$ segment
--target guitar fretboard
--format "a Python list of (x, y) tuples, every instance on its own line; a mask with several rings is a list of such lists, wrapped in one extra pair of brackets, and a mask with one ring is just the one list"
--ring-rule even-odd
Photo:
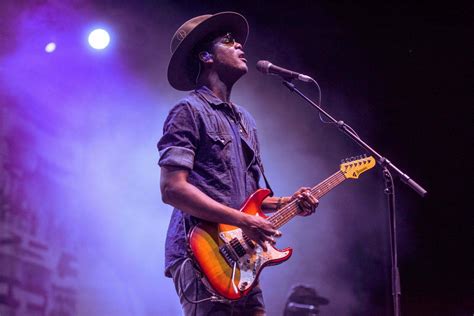
[[(275, 228), (279, 228), (285, 224), (300, 212), (296, 199), (282, 208), (274, 214), (267, 219), (273, 224)], [(340, 170), (332, 175), (322, 182), (315, 186), (311, 190), (311, 195), (317, 199), (320, 198), (346, 179), (344, 175)]]

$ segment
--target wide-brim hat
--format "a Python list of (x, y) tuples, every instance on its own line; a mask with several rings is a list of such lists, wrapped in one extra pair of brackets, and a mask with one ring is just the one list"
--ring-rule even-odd
[(192, 56), (193, 51), (198, 44), (212, 34), (222, 31), (221, 33), (230, 32), (239, 43), (244, 45), (247, 39), (249, 28), (247, 20), (241, 14), (234, 12), (222, 12), (212, 15), (203, 15), (190, 19), (180, 26), (173, 36), (171, 42), (171, 51), (172, 55), (168, 67), (168, 80), (172, 87), (178, 90), (187, 91), (196, 88), (196, 79), (199, 69), (199, 64), (197, 56)]

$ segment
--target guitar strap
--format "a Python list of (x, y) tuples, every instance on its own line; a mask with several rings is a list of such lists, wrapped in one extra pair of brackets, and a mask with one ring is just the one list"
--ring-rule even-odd
[[(271, 187), (267, 178), (264, 172), (263, 164), (262, 164), (259, 153), (255, 147), (254, 144), (249, 144), (249, 142), (243, 138), (241, 136), (242, 142), (243, 143), (245, 143), (253, 152), (254, 153), (256, 162), (260, 172), (264, 179), (267, 189), (271, 191), (269, 196), (274, 196), (274, 192)], [(245, 132), (245, 133), (248, 137), (248, 132), (249, 130), (248, 126), (242, 118), (242, 116), (236, 112), (234, 106), (231, 106), (232, 111), (235, 122), (241, 126)]]
[(265, 175), (263, 166), (261, 161), (259, 155), (256, 155), (257, 164), (264, 179), (266, 187), (270, 190), (270, 197), (274, 196), (274, 192), (271, 187), (267, 178)]

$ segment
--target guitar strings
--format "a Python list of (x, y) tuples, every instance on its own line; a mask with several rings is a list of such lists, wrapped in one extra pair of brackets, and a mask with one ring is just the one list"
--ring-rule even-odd
[[(335, 173), (314, 187), (310, 189), (310, 194), (318, 199), (324, 195), (328, 192), (333, 188), (343, 182), (347, 178), (341, 170), (340, 170)], [(299, 213), (298, 200), (294, 200), (267, 219), (277, 228), (282, 226)], [(243, 239), (248, 242), (248, 237), (243, 233)]]
[[(312, 196), (314, 194), (318, 199), (321, 197), (334, 187), (344, 181), (346, 177), (341, 169), (335, 173), (319, 184), (314, 187), (310, 190)], [(298, 213), (298, 206), (297, 201), (293, 201), (273, 215), (269, 217), (269, 221), (270, 221), (278, 228), (286, 223)], [(369, 160), (357, 163), (360, 165), (365, 164), (371, 160)]]
[[(297, 214), (299, 213), (298, 201), (294, 200), (278, 212), (268, 218), (268, 219), (277, 229), (286, 223)], [(344, 174), (340, 170), (322, 182), (311, 189), (310, 190), (311, 195), (315, 195), (318, 199), (321, 197), (334, 187), (339, 184), (345, 180)]]
[[(269, 217), (268, 216), (268, 220), (277, 228), (281, 227), (298, 214), (299, 210), (298, 201), (294, 200), (291, 202), (276, 213)], [(328, 192), (333, 188), (344, 181), (346, 178), (341, 171), (338, 171), (314, 187), (310, 189), (310, 193), (318, 199)], [(242, 234), (243, 239), (244, 243), (250, 241), (248, 237), (244, 234)], [(243, 240), (238, 239), (239, 243)]]

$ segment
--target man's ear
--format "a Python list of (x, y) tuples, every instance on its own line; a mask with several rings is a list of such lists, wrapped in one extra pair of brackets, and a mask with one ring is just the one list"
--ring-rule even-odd
[(209, 63), (213, 61), (213, 55), (206, 51), (203, 51), (198, 54), (200, 60), (205, 63)]

